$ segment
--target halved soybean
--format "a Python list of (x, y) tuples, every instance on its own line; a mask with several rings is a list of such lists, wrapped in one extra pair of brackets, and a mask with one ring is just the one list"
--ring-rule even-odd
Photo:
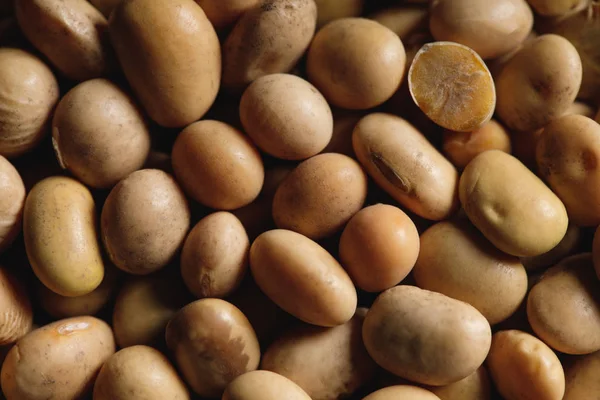
[(481, 57), (473, 50), (466, 46), (451, 42), (436, 42), (425, 44), (416, 55), (409, 70), (408, 77), (409, 89), (414, 101), (425, 114), (436, 123), (444, 128), (456, 131), (472, 131), (478, 129), (490, 120), (494, 112), (496, 101), (496, 95), (494, 83), (490, 72)]

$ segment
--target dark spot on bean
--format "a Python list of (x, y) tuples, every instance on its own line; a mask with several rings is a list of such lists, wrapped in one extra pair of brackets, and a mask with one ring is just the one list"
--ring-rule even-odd
[(275, 9), (276, 7), (276, 6), (273, 1), (267, 1), (261, 5), (261, 10), (265, 12), (271, 11)]
[(586, 150), (582, 151), (581, 158), (583, 167), (585, 171), (592, 171), (596, 169), (598, 165), (598, 160), (595, 153), (591, 151), (586, 149)]
[(389, 162), (385, 160), (381, 154), (375, 153), (371, 153), (370, 156), (372, 162), (375, 166), (382, 174), (385, 178), (388, 181), (398, 188), (406, 194), (410, 194), (412, 190), (410, 183), (407, 179), (403, 177), (397, 172), (394, 169)]

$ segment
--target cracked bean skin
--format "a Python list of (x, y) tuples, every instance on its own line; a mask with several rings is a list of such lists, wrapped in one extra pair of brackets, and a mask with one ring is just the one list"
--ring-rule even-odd
[(404, 207), (424, 218), (432, 220), (444, 220), (458, 209), (458, 173), (452, 164), (438, 152), (420, 132), (404, 119), (390, 114), (374, 113), (361, 119), (353, 131), (353, 148), (360, 162), (374, 181)]
[(477, 130), (491, 119), (496, 105), (496, 92), (491, 74), (481, 57), (470, 48), (460, 44), (451, 42), (435, 42), (426, 44), (418, 51), (412, 63), (408, 73), (409, 90), (414, 101), (421, 110), (435, 123), (447, 129), (463, 132)]
[(2, 391), (8, 400), (69, 400), (86, 398), (91, 393), (96, 376), (103, 364), (115, 351), (115, 344), (111, 328), (105, 322), (91, 316), (85, 316), (60, 320), (47, 325), (33, 331), (24, 337), (10, 350), (2, 367), (1, 376)]
[(565, 207), (558, 197), (536, 176), (514, 157), (499, 150), (491, 150), (481, 154), (468, 164), (460, 178), (459, 189), (460, 200), (465, 211), (471, 221), (498, 249), (515, 256), (535, 256), (548, 252), (560, 242), (566, 233), (568, 225), (568, 217)]

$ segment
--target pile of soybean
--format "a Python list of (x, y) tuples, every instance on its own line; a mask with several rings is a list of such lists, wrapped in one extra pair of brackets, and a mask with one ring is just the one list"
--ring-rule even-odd
[(311, 400), (594, 400), (600, 398), (600, 234), (600, 114), (600, 0), (0, 0), (0, 348), (2, 397), (8, 400)]

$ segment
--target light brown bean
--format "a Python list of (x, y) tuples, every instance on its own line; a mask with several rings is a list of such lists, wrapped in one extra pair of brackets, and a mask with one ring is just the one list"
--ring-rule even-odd
[(376, 113), (362, 118), (353, 131), (353, 145), (356, 155), (367, 172), (379, 185), (397, 201), (414, 213), (431, 220), (440, 220), (448, 218), (458, 207), (458, 173), (451, 163), (440, 154), (416, 128), (402, 118), (390, 114)]

